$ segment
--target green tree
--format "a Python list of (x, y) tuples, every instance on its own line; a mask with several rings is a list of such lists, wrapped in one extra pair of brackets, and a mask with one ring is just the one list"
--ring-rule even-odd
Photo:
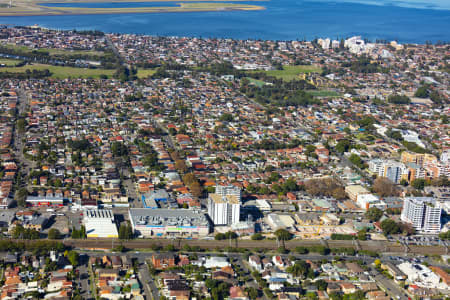
[(221, 233), (217, 233), (215, 236), (215, 240), (224, 240), (225, 238), (225, 234)]
[(336, 146), (335, 149), (338, 153), (342, 153), (347, 152), (350, 148), (351, 144), (349, 140), (344, 139), (344, 140), (339, 141)]
[(363, 230), (358, 231), (357, 236), (358, 240), (365, 241), (363, 240), (367, 240), (367, 230), (365, 229), (361, 229)]
[(426, 185), (426, 180), (421, 178), (417, 178), (419, 179), (416, 179), (411, 182), (411, 186), (419, 190), (423, 190)]
[(23, 238), (24, 230), (23, 226), (19, 224), (17, 224), (12, 231), (12, 237), (15, 239)]
[(400, 131), (399, 130), (395, 130), (395, 131), (390, 128), (386, 131), (386, 136), (387, 136), (395, 140), (399, 141), (403, 141), (403, 137)]
[(400, 180), (400, 185), (407, 186), (408, 185), (408, 181), (407, 180), (403, 178), (403, 179)]
[(51, 228), (48, 232), (48, 238), (51, 239), (58, 239), (60, 238), (60, 234), (59, 230), (55, 228)]
[(422, 98), (428, 98), (430, 93), (427, 85), (421, 85), (416, 91), (414, 95), (415, 97)]
[(247, 288), (246, 289), (247, 293), (249, 298), (252, 300), (256, 300), (258, 297), (258, 290), (254, 287), (249, 287)]
[(72, 229), (71, 237), (74, 239), (82, 239), (86, 238), (86, 230), (84, 225), (82, 225), (78, 231), (74, 226)]
[(393, 104), (410, 104), (411, 102), (410, 98), (406, 96), (402, 95), (392, 95), (388, 97), (388, 101)]
[(368, 209), (365, 215), (369, 220), (373, 222), (377, 222), (383, 215), (383, 211), (378, 208), (374, 207), (372, 207)]
[(263, 240), (264, 238), (264, 236), (260, 233), (256, 233), (252, 235), (251, 238), (253, 240)]
[(28, 195), (28, 191), (27, 189), (23, 187), (18, 190), (15, 195), (15, 199), (17, 202), (18, 206), (23, 207), (27, 206), (26, 205), (26, 199)]
[(448, 232), (442, 232), (439, 234), (439, 238), (443, 240), (450, 240), (450, 231), (446, 231)]
[(233, 117), (232, 115), (228, 113), (225, 113), (223, 114), (219, 117), (220, 122), (221, 121), (231, 122), (233, 121)]
[(314, 283), (314, 284), (320, 292), (321, 291), (325, 291), (327, 288), (328, 284), (325, 280), (319, 279), (321, 280), (316, 280)]
[(294, 264), (294, 265), (289, 266), (285, 271), (291, 274), (295, 277), (298, 277), (305, 278), (309, 271), (310, 267), (305, 261), (301, 260), (297, 260)]
[(274, 232), (276, 233), (274, 233), (278, 240), (282, 241), (283, 247), (284, 249), (285, 247), (285, 241), (288, 240), (292, 239), (292, 237), (293, 237), (291, 233), (285, 229), (279, 229)]
[(394, 220), (390, 219), (385, 219), (380, 224), (384, 234), (386, 235), (395, 234), (399, 233), (401, 231), (400, 227)]
[(295, 248), (295, 252), (299, 254), (308, 254), (309, 252), (308, 248), (301, 246), (299, 246)]
[(120, 157), (125, 156), (128, 154), (128, 150), (127, 146), (120, 142), (113, 142), (111, 145), (111, 150), (112, 154), (116, 157)]
[(351, 162), (355, 165), (361, 169), (364, 168), (364, 164), (362, 160), (358, 155), (353, 153), (354, 154), (351, 154), (349, 158), (350, 162)]
[(229, 232), (226, 232), (224, 236), (226, 240), (227, 239), (234, 239), (238, 238), (238, 236), (235, 232), (231, 231), (227, 231)]
[(336, 292), (333, 292), (329, 294), (330, 299), (333, 300), (343, 300), (343, 296), (340, 294)]
[(127, 240), (132, 239), (133, 236), (132, 229), (131, 225), (127, 223), (122, 223), (119, 228), (119, 239)]
[(27, 125), (28, 125), (26, 120), (22, 118), (20, 118), (19, 120), (18, 118), (16, 125), (17, 123), (17, 129), (20, 134), (21, 134), (25, 133)]
[(69, 251), (67, 255), (67, 258), (71, 264), (75, 267), (78, 266), (79, 260), (79, 256), (78, 252), (71, 250), (73, 251)]
[(316, 147), (313, 145), (310, 144), (306, 146), (305, 153), (308, 156), (310, 156), (315, 153)]

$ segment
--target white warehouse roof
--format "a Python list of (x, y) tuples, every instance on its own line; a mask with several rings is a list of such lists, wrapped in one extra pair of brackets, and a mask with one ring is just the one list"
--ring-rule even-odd
[(118, 233), (116, 225), (114, 221), (114, 216), (112, 210), (98, 209), (90, 209), (85, 211), (84, 218), (83, 220), (86, 228), (87, 237), (114, 238), (118, 238)]

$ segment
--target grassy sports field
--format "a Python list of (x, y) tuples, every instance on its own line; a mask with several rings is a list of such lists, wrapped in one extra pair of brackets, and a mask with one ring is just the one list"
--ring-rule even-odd
[(52, 78), (64, 79), (65, 78), (100, 78), (101, 75), (105, 75), (111, 77), (116, 70), (102, 69), (97, 69), (81, 68), (62, 66), (57, 66), (42, 64), (34, 64), (32, 65), (27, 65), (20, 67), (4, 67), (0, 68), (0, 72), (7, 72), (22, 73), (27, 71), (25, 70), (43, 70), (48, 69), (52, 74)]
[[(94, 69), (86, 68), (81, 68), (65, 66), (56, 66), (44, 64), (37, 64), (27, 65), (20, 67), (15, 67), (16, 64), (20, 62), (20, 60), (8, 59), (0, 59), (0, 65), (4, 65), (4, 67), (0, 67), (0, 73), (5, 72), (22, 73), (27, 71), (25, 70), (43, 70), (48, 69), (52, 74), (52, 78), (64, 79), (67, 78), (99, 78), (103, 75), (107, 76), (108, 78), (112, 78), (115, 71), (114, 69), (106, 69), (98, 68)], [(152, 75), (156, 72), (156, 69), (144, 69), (138, 68), (137, 74), (138, 78), (146, 78)]]
[(156, 72), (156, 69), (142, 69), (138, 68), (138, 70), (137, 74), (138, 78), (146, 78), (152, 75)]
[(337, 97), (341, 96), (341, 94), (335, 91), (325, 90), (309, 90), (308, 93), (316, 97)]
[(104, 51), (86, 50), (79, 50), (59, 49), (45, 48), (33, 49), (26, 46), (21, 46), (9, 44), (2, 44), (3, 47), (5, 47), (20, 51), (26, 53), (30, 53), (34, 51), (41, 52), (47, 52), (51, 55), (94, 55), (99, 56), (104, 55)]
[(298, 79), (298, 75), (306, 73), (321, 72), (321, 68), (313, 65), (300, 65), (296, 66), (283, 66), (283, 70), (272, 70), (266, 71), (267, 75), (272, 76), (279, 78), (280, 78), (286, 81), (290, 81), (294, 79)]
[(7, 67), (15, 66), (16, 64), (20, 62), (20, 60), (6, 59), (1, 59), (0, 57), (0, 65), (3, 65)]
[(316, 72), (321, 72), (321, 68), (317, 66), (313, 65), (298, 65), (296, 66), (283, 66), (283, 70), (279, 70), (259, 71), (250, 71), (250, 73), (261, 72), (263, 72), (270, 76), (272, 76), (281, 79), (285, 81), (290, 81), (296, 79), (300, 79), (299, 75), (304, 74)]

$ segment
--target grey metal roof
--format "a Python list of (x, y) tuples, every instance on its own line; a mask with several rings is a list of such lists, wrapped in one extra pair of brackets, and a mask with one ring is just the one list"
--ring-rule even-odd
[(130, 216), (133, 223), (137, 225), (170, 226), (204, 226), (209, 224), (205, 214), (199, 211), (192, 210), (186, 209), (158, 209), (136, 208), (130, 208)]

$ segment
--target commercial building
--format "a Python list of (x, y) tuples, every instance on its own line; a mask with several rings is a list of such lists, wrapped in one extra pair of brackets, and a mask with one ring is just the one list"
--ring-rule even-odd
[(412, 163), (416, 164), (420, 166), (424, 166), (425, 164), (437, 162), (437, 157), (431, 154), (423, 153), (425, 154), (417, 153), (413, 153), (405, 151), (401, 153), (401, 162), (405, 163), (406, 164), (408, 163)]
[(345, 191), (348, 196), (350, 199), (351, 200), (356, 202), (357, 200), (357, 196), (363, 194), (368, 194), (370, 193), (367, 189), (360, 185), (350, 185), (345, 187)]
[(9, 228), (12, 224), (12, 223), (15, 218), (15, 211), (6, 210), (0, 212), (0, 228)]
[(411, 197), (404, 199), (403, 209), (401, 215), (401, 220), (408, 223), (411, 223), (414, 228), (415, 229), (420, 232), (429, 233), (439, 233), (441, 226), (441, 209), (440, 204), (436, 202), (434, 198), (428, 197)]
[(386, 262), (381, 265), (381, 267), (382, 269), (387, 270), (390, 275), (394, 278), (395, 282), (404, 282), (404, 281), (407, 277), (397, 266), (391, 262)]
[(369, 170), (374, 173), (381, 177), (386, 177), (394, 183), (399, 184), (402, 178), (406, 178), (408, 174), (408, 168), (402, 163), (394, 161), (388, 160), (374, 159), (369, 162)]
[(112, 210), (100, 209), (89, 209), (85, 211), (83, 221), (86, 228), (86, 234), (88, 238), (92, 237), (109, 238), (118, 238), (118, 231), (114, 220), (114, 216)]
[(359, 206), (365, 210), (369, 209), (369, 207), (377, 207), (382, 209), (385, 205), (382, 201), (380, 201), (379, 197), (376, 196), (372, 194), (361, 194), (357, 196), (357, 203)]
[(440, 277), (436, 274), (430, 269), (426, 266), (421, 264), (414, 264), (409, 262), (405, 262), (397, 266), (403, 273), (407, 275), (408, 279), (408, 283), (417, 285), (417, 286), (425, 288), (434, 288), (443, 290), (448, 288), (447, 284), (441, 281)]
[(272, 206), (267, 200), (262, 199), (258, 199), (254, 200), (250, 200), (245, 202), (244, 207), (246, 209), (254, 210), (258, 210), (262, 212), (266, 212), (271, 211), (272, 207)]
[(239, 200), (237, 201), (241, 201), (241, 189), (232, 185), (227, 186), (217, 185), (215, 189), (215, 194), (218, 194), (224, 197), (225, 196), (230, 195), (234, 196)]
[(157, 203), (154, 199), (149, 193), (146, 193), (141, 195), (141, 198), (143, 205), (144, 208), (148, 208), (155, 209), (159, 208), (158, 204)]
[(157, 209), (157, 210), (145, 208), (133, 208), (129, 210), (129, 217), (133, 231), (140, 237), (161, 237), (165, 236), (178, 237), (199, 237), (206, 236), (210, 231), (210, 224), (205, 215), (199, 211), (184, 209)]
[(442, 202), (450, 202), (450, 187), (443, 187), (445, 186), (440, 187), (428, 186), (424, 188), (424, 192), (428, 194), (433, 194), (434, 197), (437, 201)]
[(176, 266), (176, 256), (172, 253), (158, 253), (152, 255), (152, 264), (155, 269), (160, 270)]
[(203, 265), (208, 269), (216, 268), (223, 268), (231, 265), (226, 257), (212, 256), (213, 257), (206, 258)]
[(380, 159), (377, 158), (377, 159), (370, 160), (368, 163), (368, 167), (369, 171), (378, 175), (378, 176), (382, 176), (384, 175), (379, 175), (383, 173), (383, 168), (384, 160)]
[(407, 170), (403, 163), (396, 162), (388, 162), (388, 163), (384, 165), (384, 172), (383, 176), (387, 178), (392, 182), (398, 184), (399, 184), (403, 176), (407, 174)]
[(450, 187), (438, 187), (428, 186), (424, 188), (424, 192), (427, 194), (431, 194), (436, 200), (439, 204), (442, 209), (448, 214), (450, 214)]
[(434, 273), (440, 277), (440, 281), (441, 281), (447, 285), (448, 286), (450, 286), (450, 277), (449, 273), (448, 273), (441, 268), (436, 266), (430, 266), (430, 268)]
[(336, 226), (340, 224), (340, 218), (339, 218), (334, 214), (328, 213), (320, 216), (320, 219), (324, 225), (332, 225)]
[(422, 179), (427, 177), (427, 174), (425, 168), (424, 169), (421, 165), (414, 163), (406, 163), (407, 170), (407, 174), (406, 179), (410, 182), (414, 181), (416, 179)]
[(444, 163), (450, 164), (450, 149), (448, 149), (446, 150), (441, 153), (440, 160), (443, 164)]
[(158, 208), (158, 202), (167, 202), (171, 199), (167, 191), (163, 189), (159, 189), (159, 190), (152, 191), (141, 195), (141, 199), (143, 203), (143, 207), (146, 208), (150, 208), (154, 209)]
[(63, 197), (40, 196), (34, 197), (36, 196), (28, 196), (26, 200), (27, 205), (35, 207), (43, 206), (48, 207), (60, 207), (64, 205), (64, 201)]
[(39, 232), (43, 230), (47, 224), (48, 224), (49, 220), (46, 216), (38, 215), (40, 216), (36, 215), (32, 217), (32, 218), (22, 222), (22, 226), (26, 229), (33, 229), (39, 231)]
[(266, 219), (267, 223), (271, 227), (273, 231), (275, 231), (279, 229), (285, 229), (289, 230), (293, 229), (295, 224), (295, 220), (289, 215), (288, 215), (269, 214)]
[(248, 220), (246, 221), (242, 221), (238, 223), (236, 223), (231, 226), (231, 230), (237, 234), (240, 235), (250, 235), (255, 233), (255, 223), (252, 221)]
[(232, 186), (225, 187), (221, 186), (216, 186), (216, 193), (209, 194), (208, 199), (208, 213), (214, 224), (215, 225), (231, 225), (239, 222), (240, 220), (241, 196), (241, 192), (239, 188)]
[(0, 193), (0, 209), (7, 209), (10, 205), (12, 201), (11, 197), (8, 196), (10, 195), (4, 195), (1, 190)]

